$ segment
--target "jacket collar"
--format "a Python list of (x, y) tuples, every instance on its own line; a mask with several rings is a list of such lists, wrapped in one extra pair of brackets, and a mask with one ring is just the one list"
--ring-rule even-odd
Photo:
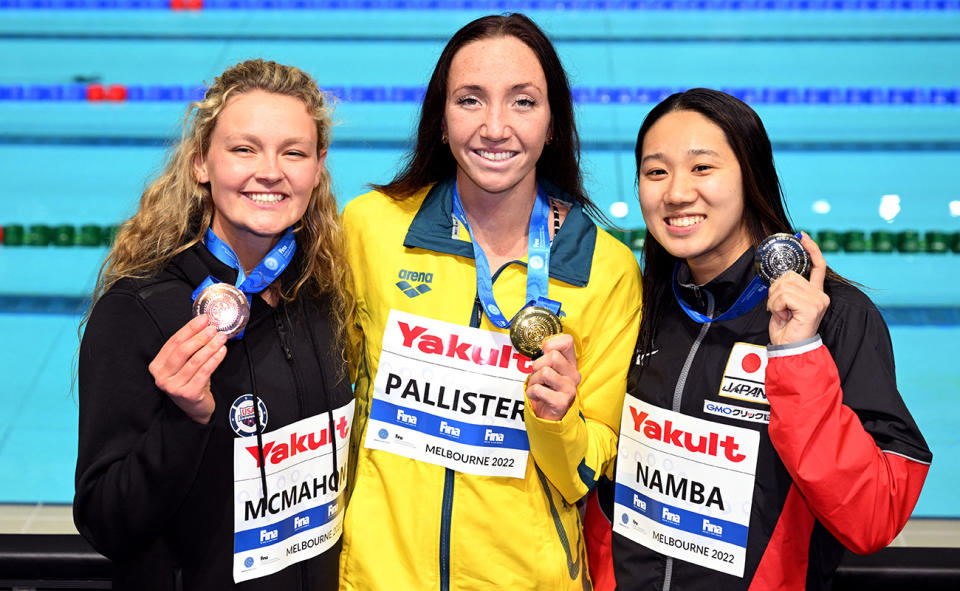
[[(596, 239), (597, 227), (585, 213), (580, 205), (565, 193), (548, 182), (538, 178), (538, 184), (551, 198), (573, 204), (551, 246), (549, 272), (550, 277), (577, 286), (586, 286), (589, 280)], [(452, 194), (455, 180), (449, 179), (433, 186), (429, 191), (409, 227), (403, 245), (409, 248), (422, 248), (434, 251), (474, 259), (473, 243), (453, 237), (453, 224), (457, 223), (452, 212)]]
[(677, 277), (680, 290), (681, 297), (692, 306), (702, 310), (698, 290), (708, 291), (714, 297), (716, 313), (721, 313), (734, 304), (748, 284), (756, 275), (754, 263), (754, 254), (755, 248), (751, 247), (746, 251), (730, 266), (709, 282), (701, 286), (696, 285), (693, 280), (691, 272), (686, 262), (681, 262)]

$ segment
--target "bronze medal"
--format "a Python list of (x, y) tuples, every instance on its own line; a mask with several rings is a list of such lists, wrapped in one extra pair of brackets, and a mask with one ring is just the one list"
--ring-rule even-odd
[(228, 338), (232, 338), (242, 332), (250, 318), (250, 308), (245, 294), (231, 284), (225, 283), (215, 283), (204, 289), (193, 303), (193, 316), (204, 314), (208, 317), (209, 321), (218, 331), (226, 334)]
[(542, 344), (545, 339), (562, 332), (562, 325), (558, 316), (545, 307), (537, 306), (527, 306), (520, 310), (511, 323), (510, 330), (510, 336), (513, 346), (522, 354), (532, 359), (538, 357), (542, 352)]

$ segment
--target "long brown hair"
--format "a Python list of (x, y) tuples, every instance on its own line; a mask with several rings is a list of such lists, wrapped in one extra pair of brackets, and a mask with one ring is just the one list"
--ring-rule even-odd
[[(142, 278), (154, 276), (167, 265), (171, 258), (199, 243), (212, 221), (214, 209), (209, 183), (199, 183), (194, 175), (193, 164), (195, 158), (206, 153), (218, 117), (230, 97), (256, 90), (293, 97), (301, 100), (316, 123), (318, 155), (328, 149), (331, 137), (331, 121), (326, 99), (313, 78), (298, 68), (258, 59), (240, 63), (228, 69), (215, 79), (202, 100), (191, 104), (185, 117), (180, 141), (170, 150), (163, 172), (143, 191), (137, 213), (120, 226), (115, 240), (100, 270), (91, 305), (81, 324), (81, 330), (95, 304), (119, 279), (127, 277)], [(330, 294), (338, 334), (342, 336), (355, 307), (349, 270), (345, 255), (345, 242), (329, 173), (324, 166), (318, 186), (312, 191), (307, 209), (294, 228), (303, 257), (301, 273), (292, 286), (284, 286), (281, 295), (287, 302), (295, 299), (302, 288), (313, 294)]]

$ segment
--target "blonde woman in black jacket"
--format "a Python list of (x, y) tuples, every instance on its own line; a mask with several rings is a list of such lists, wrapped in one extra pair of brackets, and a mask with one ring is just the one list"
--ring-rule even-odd
[[(330, 138), (329, 113), (313, 78), (296, 68), (254, 59), (226, 70), (191, 109), (187, 128), (162, 174), (144, 191), (137, 214), (123, 224), (101, 272), (85, 327), (79, 362), (80, 434), (74, 514), (79, 532), (115, 563), (114, 589), (334, 589), (337, 584), (345, 466), (354, 404), (345, 371), (344, 328), (353, 308), (337, 210), (324, 161)], [(234, 300), (219, 301), (209, 295), (221, 289), (233, 294)], [(223, 326), (248, 315), (249, 322)]]

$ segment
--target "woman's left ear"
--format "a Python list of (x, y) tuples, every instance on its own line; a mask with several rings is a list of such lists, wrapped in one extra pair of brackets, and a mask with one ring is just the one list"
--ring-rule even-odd
[(318, 186), (320, 182), (324, 168), (325, 164), (325, 160), (327, 156), (327, 150), (323, 150), (318, 157), (317, 165), (314, 182), (314, 187)]
[(193, 159), (193, 170), (196, 181), (202, 184), (209, 182), (209, 176), (204, 162), (200, 154), (196, 154)]

